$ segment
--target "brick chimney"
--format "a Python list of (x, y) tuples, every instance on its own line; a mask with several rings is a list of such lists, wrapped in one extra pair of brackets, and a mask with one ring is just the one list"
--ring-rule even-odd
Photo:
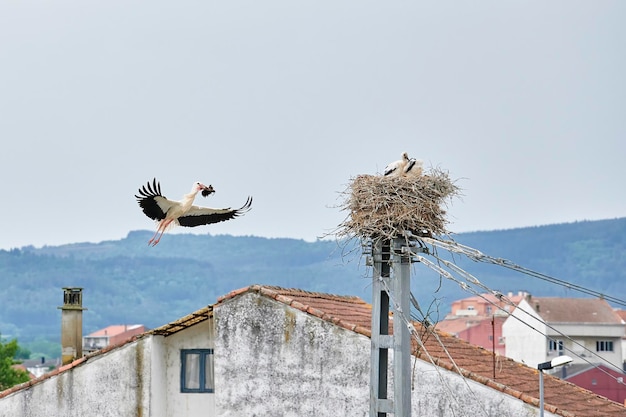
[(70, 287), (63, 288), (64, 293), (63, 306), (57, 308), (62, 309), (61, 324), (62, 361), (63, 365), (70, 363), (74, 360), (82, 357), (82, 312), (87, 309), (82, 307), (82, 288)]

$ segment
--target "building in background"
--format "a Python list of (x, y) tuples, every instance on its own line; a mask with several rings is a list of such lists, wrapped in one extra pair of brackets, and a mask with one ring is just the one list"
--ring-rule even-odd
[(565, 379), (581, 387), (603, 396), (611, 400), (624, 404), (626, 401), (626, 383), (625, 385), (626, 374), (604, 365), (575, 365), (570, 368)]
[[(623, 367), (622, 350), (622, 341), (626, 327), (623, 320), (603, 298), (578, 298), (534, 297), (528, 296), (519, 302), (511, 317), (507, 318), (502, 327), (506, 345), (506, 356), (531, 366), (548, 361), (560, 355), (570, 355), (574, 359), (572, 364), (595, 365), (604, 364), (619, 371)], [(568, 367), (562, 367), (558, 370), (565, 378)]]
[(136, 335), (142, 334), (148, 330), (144, 325), (137, 324), (129, 325), (126, 324), (122, 325), (112, 325), (83, 337), (83, 350), (84, 354), (91, 353), (109, 346), (122, 343)]
[(505, 355), (505, 341), (502, 335), (502, 325), (507, 317), (514, 309), (518, 302), (527, 296), (527, 292), (520, 292), (516, 294), (510, 293), (502, 297), (487, 293), (454, 301), (451, 306), (451, 313), (443, 320), (436, 324), (437, 329), (451, 334), (472, 344), (479, 346), (503, 356)]
[[(623, 363), (622, 368), (623, 372), (626, 372), (626, 330), (625, 328), (625, 332), (623, 336), (622, 335), (621, 347)], [(624, 323), (626, 323), (626, 310), (619, 309), (615, 309), (616, 313), (617, 313)]]
[(46, 357), (42, 357), (38, 359), (33, 359), (23, 360), (21, 364), (25, 367), (28, 372), (35, 377), (39, 377), (61, 365), (61, 358), (49, 359), (44, 358)]

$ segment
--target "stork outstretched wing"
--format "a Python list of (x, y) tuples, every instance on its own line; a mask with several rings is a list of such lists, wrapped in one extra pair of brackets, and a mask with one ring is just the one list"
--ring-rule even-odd
[(251, 209), (252, 197), (248, 197), (248, 198), (244, 205), (238, 209), (233, 209), (229, 208), (219, 209), (205, 207), (193, 206), (190, 209), (186, 214), (178, 218), (178, 223), (182, 226), (191, 227), (216, 223), (232, 219), (241, 215), (247, 212)]
[(166, 216), (168, 210), (177, 203), (168, 199), (161, 194), (161, 190), (160, 183), (154, 178), (152, 184), (148, 180), (147, 184), (141, 187), (138, 192), (140, 194), (135, 196), (145, 215), (154, 220), (163, 220)]

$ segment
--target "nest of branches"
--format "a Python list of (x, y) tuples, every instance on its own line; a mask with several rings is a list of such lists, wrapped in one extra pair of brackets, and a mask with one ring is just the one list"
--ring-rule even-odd
[(390, 239), (403, 236), (406, 230), (417, 236), (428, 236), (450, 234), (446, 227), (448, 223), (445, 209), (451, 198), (460, 195), (460, 190), (450, 179), (448, 174), (437, 168), (432, 168), (422, 176), (414, 177), (394, 177), (375, 175), (360, 175), (354, 178), (343, 193), (345, 200), (340, 209), (350, 212), (348, 216), (338, 227), (336, 233), (339, 238), (353, 238)]

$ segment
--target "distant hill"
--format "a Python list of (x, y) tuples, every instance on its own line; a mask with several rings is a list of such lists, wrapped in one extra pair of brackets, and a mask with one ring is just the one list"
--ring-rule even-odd
[[(312, 291), (357, 295), (369, 301), (371, 269), (365, 266), (358, 242), (339, 242), (328, 240), (309, 242), (301, 240), (252, 237), (170, 234), (156, 247), (147, 247), (152, 232), (136, 230), (123, 239), (98, 243), (80, 243), (39, 248), (27, 247), (0, 252), (0, 333), (4, 336), (17, 337), (21, 343), (41, 339), (58, 342), (60, 330), (60, 311), (56, 308), (62, 304), (62, 287), (75, 286), (84, 288), (84, 334), (112, 324), (136, 323), (157, 327), (216, 301), (217, 297), (238, 288), (255, 283), (299, 288)], [(527, 228), (458, 234), (453, 240), (495, 257), (505, 258), (525, 267), (626, 300), (626, 218), (612, 220), (590, 221)], [(539, 296), (585, 296), (572, 290), (496, 266), (475, 262), (456, 255), (454, 261), (489, 287), (505, 293), (523, 290)], [(423, 309), (429, 308), (433, 320), (441, 319), (448, 312), (451, 301), (472, 295), (453, 282), (443, 279), (423, 265), (414, 263), (411, 286)], [(450, 257), (440, 250), (439, 255)]]

